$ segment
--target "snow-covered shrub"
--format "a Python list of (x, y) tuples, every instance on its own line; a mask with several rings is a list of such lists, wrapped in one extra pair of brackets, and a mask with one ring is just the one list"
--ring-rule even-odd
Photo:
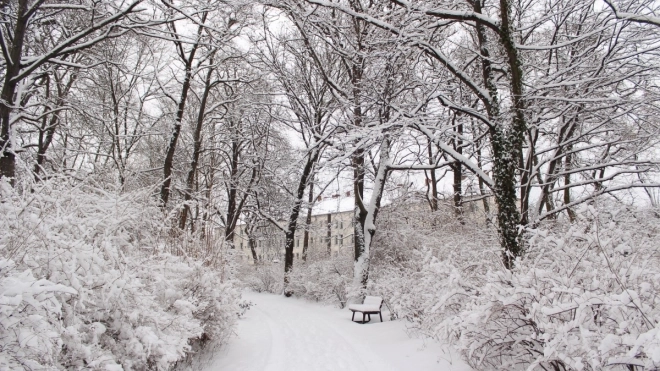
[(70, 295), (75, 295), (76, 291), (69, 287), (52, 283), (45, 279), (36, 279), (29, 268), (23, 271), (17, 271), (15, 262), (0, 257), (0, 327), (3, 331), (0, 335), (0, 369), (12, 370), (24, 368), (31, 369), (47, 369), (57, 358), (62, 345), (59, 322), (62, 315), (62, 307), (55, 294), (60, 292), (61, 296)]
[(531, 232), (527, 254), (518, 263), (514, 272), (491, 272), (472, 303), (457, 316), (448, 319), (442, 326), (458, 340), (458, 345), (476, 369), (532, 369), (538, 366), (548, 369), (599, 370), (609, 366), (629, 369), (634, 366), (641, 366), (648, 370), (660, 368), (660, 296), (660, 258), (657, 249), (660, 244), (660, 221), (655, 214), (649, 211), (620, 208), (600, 209), (586, 207), (577, 214), (581, 217), (576, 223), (550, 225)]
[(222, 338), (228, 334), (235, 319), (239, 294), (230, 281), (222, 280), (211, 267), (200, 262), (162, 252), (166, 233), (161, 212), (146, 190), (121, 194), (103, 189), (88, 182), (71, 182), (66, 179), (55, 179), (35, 186), (34, 192), (16, 192), (4, 183), (0, 183), (0, 224), (3, 228), (0, 238), (0, 347), (0, 369), (58, 369), (62, 368), (120, 370), (166, 369), (185, 356), (192, 342), (203, 337)]
[(281, 294), (283, 290), (284, 267), (283, 263), (261, 262), (255, 265), (249, 265), (245, 264), (240, 268), (239, 277), (240, 280), (244, 286), (256, 292), (266, 292), (270, 293)]
[(503, 269), (494, 231), (453, 220), (448, 212), (433, 229), (413, 220), (408, 227), (398, 218), (381, 233), (372, 266), (372, 291), (385, 297), (394, 315), (407, 319), (419, 333), (432, 338), (447, 340), (461, 352), (468, 363), (477, 370), (574, 370), (631, 369), (638, 366), (648, 370), (660, 369), (660, 299), (657, 294), (660, 287), (660, 258), (657, 249), (660, 244), (660, 220), (653, 211), (610, 206), (606, 207), (589, 206), (579, 210), (577, 222), (550, 221), (527, 233), (526, 252), (512, 272)]
[[(346, 305), (353, 272), (353, 259), (346, 253), (337, 256), (311, 259), (306, 262), (299, 260), (294, 261), (293, 270), (290, 276), (290, 288), (294, 296), (303, 298), (313, 301), (336, 305), (342, 308)], [(244, 264), (240, 269), (239, 278), (244, 286), (256, 292), (267, 292), (277, 294), (283, 294), (284, 266), (283, 262), (261, 262), (255, 265)]]
[(461, 221), (450, 207), (444, 207), (433, 213), (407, 207), (393, 207), (383, 209), (374, 243), (369, 292), (383, 297), (393, 319), (403, 318), (411, 322), (411, 328), (427, 336), (437, 337), (437, 325), (447, 317), (455, 315), (483, 283), (488, 271), (501, 267), (496, 230), (485, 223), (485, 217), (477, 213), (466, 213)]
[(318, 302), (329, 303), (336, 305), (340, 308), (345, 308), (349, 297), (349, 289), (352, 281), (353, 273), (353, 259), (346, 254), (341, 254), (336, 256), (296, 265), (291, 276), (291, 289), (295, 296)]

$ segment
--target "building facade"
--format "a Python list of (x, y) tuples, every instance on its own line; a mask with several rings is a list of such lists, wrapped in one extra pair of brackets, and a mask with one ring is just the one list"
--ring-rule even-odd
[[(342, 252), (353, 252), (353, 210), (347, 206), (352, 205), (352, 198), (339, 200), (331, 198), (321, 201), (314, 209), (310, 225), (306, 226), (304, 214), (299, 221), (294, 241), (294, 260), (302, 259), (303, 252), (305, 228), (309, 230), (309, 237), (307, 253), (308, 259), (326, 258), (332, 256), (338, 256)], [(234, 245), (237, 250), (240, 260), (252, 263), (254, 259), (250, 244), (253, 244), (257, 257), (261, 261), (284, 261), (285, 237), (283, 232), (269, 222), (261, 221), (250, 229), (246, 224), (238, 224), (234, 236)]]

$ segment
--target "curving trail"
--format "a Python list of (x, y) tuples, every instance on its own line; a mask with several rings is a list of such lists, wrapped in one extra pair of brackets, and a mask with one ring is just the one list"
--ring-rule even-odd
[(269, 294), (246, 293), (242, 296), (255, 304), (239, 322), (236, 332), (237, 336), (230, 338), (227, 345), (206, 356), (204, 371), (314, 371), (318, 370), (375, 371), (414, 370), (462, 371), (471, 370), (445, 346), (433, 342), (410, 338), (406, 333), (405, 322), (401, 321), (388, 322), (384, 313), (385, 322), (381, 324), (377, 318), (364, 325), (350, 322), (351, 312), (292, 298)]

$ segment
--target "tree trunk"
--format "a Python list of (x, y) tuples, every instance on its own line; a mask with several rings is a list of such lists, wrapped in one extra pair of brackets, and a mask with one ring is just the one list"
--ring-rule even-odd
[(256, 249), (256, 242), (253, 236), (249, 235), (248, 236), (248, 245), (251, 251), (252, 257), (255, 265), (258, 264), (259, 261), (258, 256)]
[(285, 233), (285, 256), (284, 279), (284, 294), (288, 297), (293, 294), (289, 287), (289, 277), (293, 269), (295, 234), (300, 211), (303, 202), (305, 190), (313, 173), (313, 169), (321, 152), (318, 147), (314, 147), (309, 154), (304, 168), (303, 169), (296, 192), (296, 200), (289, 216), (289, 219)]
[[(572, 159), (572, 153), (571, 155), (572, 146), (567, 147), (567, 154), (565, 158), (564, 167), (565, 174), (564, 177), (564, 182), (565, 188), (563, 192), (563, 199), (564, 205), (570, 204), (571, 200), (570, 191), (570, 187), (568, 187), (571, 183), (571, 178), (570, 171)], [(575, 222), (576, 218), (575, 212), (569, 207), (566, 210), (568, 215), (571, 222)]]
[(190, 213), (190, 208), (189, 203), (192, 198), (193, 185), (197, 170), (199, 159), (201, 152), (202, 138), (201, 133), (205, 117), (205, 112), (210, 92), (212, 86), (211, 81), (214, 69), (210, 67), (213, 65), (214, 57), (212, 54), (209, 62), (209, 66), (205, 81), (204, 89), (200, 103), (195, 130), (193, 134), (194, 147), (193, 150), (193, 156), (186, 182), (186, 189), (184, 195), (185, 205), (180, 217), (180, 221), (179, 226), (181, 230), (185, 229), (188, 214)]
[[(356, 223), (355, 227), (356, 233), (360, 233), (363, 237), (360, 255), (356, 256), (354, 274), (354, 286), (366, 289), (368, 281), (370, 264), (371, 244), (375, 235), (376, 229), (375, 225), (385, 187), (386, 180), (389, 173), (390, 157), (389, 153), (391, 144), (389, 136), (386, 134), (380, 145), (379, 164), (376, 175), (370, 201), (368, 205), (363, 205), (364, 214), (364, 218), (361, 224)], [(362, 228), (358, 232), (358, 227)]]
[[(192, 66), (199, 44), (196, 42), (192, 47), (187, 58), (181, 51), (180, 56), (183, 60), (185, 69), (185, 74), (177, 109), (174, 125), (166, 153), (163, 170), (163, 183), (161, 187), (161, 203), (163, 207), (167, 206), (171, 190), (170, 189), (172, 175), (173, 161), (176, 148), (181, 129), (185, 106), (191, 83), (193, 76)], [(198, 42), (204, 27), (203, 24), (207, 18), (208, 12), (204, 12), (197, 30), (197, 40)], [(182, 50), (181, 42), (177, 41), (179, 49)], [(173, 24), (174, 33), (176, 31)]]
[[(429, 184), (430, 193), (429, 200), (431, 211), (434, 212), (438, 210), (438, 193), (437, 184), (436, 169), (430, 169), (430, 179), (428, 180)], [(428, 138), (428, 149), (429, 165), (434, 165), (433, 151), (432, 147), (433, 143), (431, 139), (432, 138)]]
[(28, 5), (28, 0), (18, 0), (17, 14), (16, 23), (11, 41), (11, 47), (9, 51), (10, 60), (6, 60), (5, 80), (0, 97), (0, 150), (3, 154), (0, 158), (0, 178), (4, 177), (9, 178), (10, 184), (15, 185), (15, 155), (11, 135), (10, 121), (12, 108), (16, 106), (15, 101), (15, 95), (18, 82), (15, 78), (20, 72), (20, 60), (22, 55), (27, 25), (29, 20), (27, 15)]
[(534, 160), (536, 156), (535, 150), (538, 137), (538, 132), (533, 129), (528, 131), (529, 147), (526, 160), (525, 156), (521, 156), (521, 162), (520, 169), (521, 173), (520, 188), (520, 205), (521, 225), (527, 225), (529, 222), (529, 205), (532, 186), (531, 186), (534, 168)]
[[(506, 52), (511, 78), (511, 90), (514, 106), (514, 118), (512, 124), (505, 129), (502, 122), (497, 122), (501, 119), (500, 114), (497, 88), (489, 55), (486, 30), (484, 25), (480, 23), (475, 24), (482, 58), (482, 72), (485, 85), (490, 94), (491, 100), (487, 107), (487, 112), (490, 119), (497, 120), (495, 125), (490, 127), (489, 131), (493, 155), (493, 175), (494, 185), (493, 189), (498, 208), (497, 216), (500, 241), (503, 251), (502, 259), (506, 268), (511, 270), (516, 257), (522, 253), (522, 245), (521, 236), (518, 230), (521, 220), (516, 203), (517, 199), (516, 190), (516, 159), (520, 159), (526, 126), (523, 112), (524, 106), (523, 98), (522, 69), (513, 37), (510, 21), (511, 6), (508, 0), (500, 0), (500, 15), (501, 19), (500, 40)], [(481, 0), (474, 0), (473, 5), (475, 13), (482, 13)]]
[[(451, 166), (453, 173), (453, 200), (455, 213), (461, 223), (464, 223), (463, 218), (463, 208), (462, 185), (462, 162), (457, 161)], [(454, 127), (455, 134), (455, 138), (453, 139), (454, 149), (457, 153), (462, 154), (463, 150), (462, 145), (463, 125), (460, 124)]]
[[(490, 205), (488, 200), (487, 193), (484, 181), (482, 177), (478, 177), (478, 184), (480, 193), (482, 200), (486, 222), (488, 224), (492, 223), (490, 211)], [(477, 141), (475, 145), (476, 145), (477, 166), (482, 169), (483, 167), (482, 156), (481, 152), (480, 141)], [(474, 125), (473, 128), (474, 131)]]
[(364, 261), (368, 259), (368, 246), (366, 245), (365, 230), (368, 212), (364, 203), (364, 166), (365, 162), (364, 151), (359, 148), (352, 157), (354, 196), (354, 259), (355, 263), (354, 274), (354, 284), (358, 287), (366, 287), (368, 276), (368, 269), (365, 272), (364, 265), (368, 265), (368, 261)]
[[(355, 261), (354, 274), (354, 284), (366, 287), (366, 283), (368, 278), (368, 248), (365, 235), (367, 216), (368, 212), (364, 204), (365, 157), (365, 151), (361, 148), (357, 148), (351, 157), (351, 163), (353, 170), (354, 216), (354, 257)], [(361, 104), (361, 87), (363, 75), (364, 63), (363, 57), (358, 55), (352, 65), (351, 72), (351, 81), (353, 89), (353, 123), (355, 127), (359, 128), (363, 126), (363, 114)], [(356, 23), (356, 29), (359, 29), (360, 21), (354, 20)], [(358, 41), (358, 47), (360, 51), (362, 46)]]
[(232, 135), (231, 144), (230, 176), (228, 193), (225, 232), (225, 241), (232, 243), (232, 249), (233, 247), (233, 239), (235, 227), (238, 219), (237, 201), (238, 195), (238, 185), (239, 181), (238, 176), (238, 169), (240, 157), (240, 147), (234, 134)]
[(310, 182), (308, 194), (308, 207), (305, 224), (302, 255), (303, 262), (307, 262), (307, 257), (309, 245), (309, 234), (311, 226), (312, 218), (312, 206), (314, 201), (314, 197), (313, 193), (314, 189), (314, 185), (313, 174), (310, 178)]
[[(554, 202), (551, 194), (558, 177), (557, 176), (558, 167), (565, 152), (571, 150), (562, 146), (562, 143), (572, 138), (577, 127), (576, 123), (577, 119), (575, 116), (564, 122), (564, 123), (560, 129), (557, 141), (558, 147), (553, 154), (552, 159), (549, 163), (546, 178), (544, 182), (544, 185), (541, 189), (541, 201), (538, 208), (538, 212), (540, 215), (545, 204), (546, 212), (552, 212), (554, 209)], [(556, 217), (553, 214), (551, 218)]]
[(255, 219), (248, 218), (246, 222), (245, 228), (244, 230), (248, 240), (248, 246), (251, 252), (253, 260), (255, 267), (259, 261), (257, 250), (256, 251), (257, 246), (256, 241), (254, 235), (254, 230), (256, 226), (251, 222)]
[[(228, 189), (227, 213), (225, 220), (225, 241), (231, 244), (232, 249), (235, 247), (233, 243), (235, 230), (239, 220), (244, 205), (252, 189), (257, 182), (260, 175), (259, 165), (253, 163), (253, 167), (251, 173), (250, 178), (245, 189), (243, 190), (242, 195), (239, 195), (240, 178), (239, 167), (241, 160), (241, 144), (237, 126), (233, 126), (232, 130), (237, 130), (232, 134), (231, 145), (230, 174)], [(268, 146), (267, 139), (265, 146)]]

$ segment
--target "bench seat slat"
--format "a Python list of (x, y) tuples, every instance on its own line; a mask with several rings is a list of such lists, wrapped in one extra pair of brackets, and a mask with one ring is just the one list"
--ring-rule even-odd
[(348, 309), (355, 311), (364, 312), (378, 312), (380, 311), (380, 307), (379, 305), (359, 304), (353, 304), (349, 305)]

